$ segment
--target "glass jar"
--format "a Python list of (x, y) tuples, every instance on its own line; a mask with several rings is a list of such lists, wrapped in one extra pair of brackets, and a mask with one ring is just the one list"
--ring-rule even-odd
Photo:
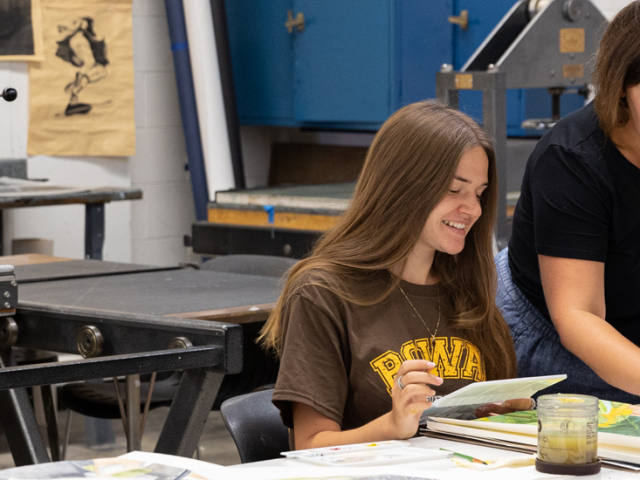
[(556, 465), (577, 466), (598, 465), (598, 472), (600, 467), (597, 456), (597, 437), (599, 400), (595, 397), (583, 395), (555, 394), (538, 397), (538, 450), (536, 468), (541, 471), (537, 463)]

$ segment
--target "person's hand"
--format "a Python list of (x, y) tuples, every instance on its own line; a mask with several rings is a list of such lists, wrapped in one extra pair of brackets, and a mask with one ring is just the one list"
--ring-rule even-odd
[(438, 386), (442, 384), (443, 379), (429, 372), (436, 367), (433, 362), (422, 360), (410, 360), (403, 362), (394, 380), (394, 385), (392, 391), (392, 400), (393, 406), (390, 415), (391, 427), (394, 437), (401, 438), (411, 438), (418, 429), (420, 416), (424, 410), (431, 407), (436, 392), (429, 385)]
[(474, 411), (474, 414), (479, 418), (490, 416), (500, 415), (517, 411), (524, 411), (533, 409), (535, 405), (534, 401), (530, 398), (522, 398), (518, 399), (514, 399), (503, 402), (492, 403), (481, 406)]

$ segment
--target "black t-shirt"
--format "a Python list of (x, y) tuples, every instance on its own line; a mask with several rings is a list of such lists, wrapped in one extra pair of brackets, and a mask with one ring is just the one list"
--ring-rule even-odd
[(605, 262), (605, 286), (606, 320), (628, 339), (640, 346), (640, 169), (627, 160), (601, 130), (593, 106), (590, 104), (563, 119), (540, 140), (528, 161), (521, 190), (521, 195), (514, 213), (512, 236), (509, 243), (509, 262), (514, 282), (529, 300), (536, 307), (550, 320), (543, 293), (537, 255)]

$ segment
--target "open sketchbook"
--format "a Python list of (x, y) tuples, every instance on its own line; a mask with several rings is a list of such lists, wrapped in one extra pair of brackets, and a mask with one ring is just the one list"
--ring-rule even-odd
[(79, 480), (100, 478), (113, 480), (125, 478), (133, 480), (202, 480), (203, 478), (180, 466), (169, 465), (152, 462), (135, 460), (123, 458), (103, 458), (99, 459), (74, 461), (66, 461), (33, 465), (13, 468), (0, 471), (0, 480), (39, 480), (60, 479)]
[(530, 377), (472, 383), (435, 401), (432, 407), (423, 412), (420, 423), (422, 425), (426, 424), (429, 417), (441, 417), (471, 420), (476, 418), (473, 412), (479, 407), (486, 404), (520, 398), (526, 398), (530, 397), (539, 391), (566, 379), (567, 375), (552, 375), (548, 376)]
[[(510, 444), (537, 446), (537, 411), (525, 411), (473, 420), (466, 420), (431, 417), (421, 432), (437, 432), (441, 434), (451, 434), (457, 437), (464, 436), (479, 440), (485, 439), (492, 442), (503, 442)], [(636, 406), (622, 403), (600, 400), (599, 405), (598, 434), (598, 453), (601, 458), (631, 463), (640, 464), (640, 406)]]

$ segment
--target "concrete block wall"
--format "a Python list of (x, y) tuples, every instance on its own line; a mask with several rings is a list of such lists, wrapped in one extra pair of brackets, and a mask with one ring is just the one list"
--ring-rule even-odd
[(132, 204), (132, 221), (131, 238), (133, 263), (168, 265), (189, 260), (188, 250), (183, 246), (183, 236), (190, 233), (191, 224), (196, 220), (189, 174), (185, 169), (187, 158), (180, 114), (175, 75), (164, 1), (160, 0), (134, 0), (133, 21), (133, 34), (135, 75), (137, 153), (130, 160), (131, 186), (143, 189), (143, 199)]

